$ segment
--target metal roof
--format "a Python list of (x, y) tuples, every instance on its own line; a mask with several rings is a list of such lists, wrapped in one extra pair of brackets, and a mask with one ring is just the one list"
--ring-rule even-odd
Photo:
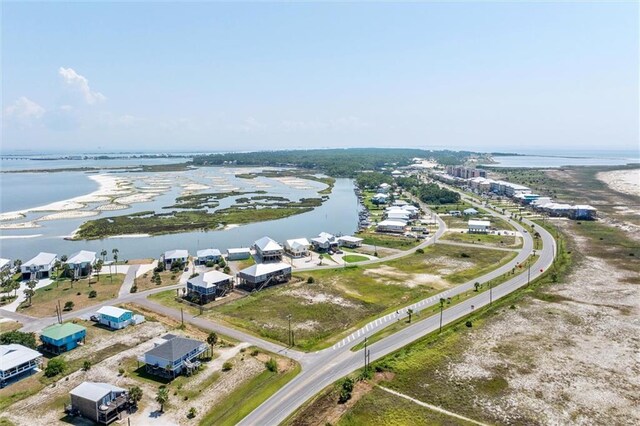
[(228, 255), (229, 254), (239, 254), (250, 253), (250, 248), (231, 248), (227, 250)]
[(295, 249), (302, 248), (306, 248), (310, 246), (310, 242), (305, 238), (298, 238), (296, 239), (292, 239), (286, 240), (285, 245), (290, 248)]
[(226, 274), (219, 271), (210, 271), (188, 280), (188, 282), (195, 286), (207, 288), (212, 287), (216, 287), (216, 284), (234, 278), (230, 275)]
[(380, 222), (379, 221), (378, 226), (402, 226), (402, 227), (406, 226), (406, 222), (405, 222), (401, 220), (384, 220)]
[(0, 345), (0, 371), (5, 371), (43, 356), (39, 352), (19, 344), (10, 344), (8, 345)]
[(468, 223), (469, 226), (484, 226), (489, 227), (491, 223), (489, 222), (491, 221), (479, 220), (469, 220)]
[(48, 327), (42, 330), (41, 335), (42, 336), (55, 340), (61, 339), (79, 332), (82, 331), (86, 331), (85, 327), (72, 323), (64, 323), (62, 324), (55, 324)]
[(11, 265), (11, 261), (10, 259), (0, 258), (0, 269), (2, 269), (6, 267), (6, 265), (12, 266)]
[(169, 361), (173, 362), (181, 358), (190, 352), (198, 348), (204, 344), (203, 342), (193, 339), (182, 337), (175, 337), (150, 350), (145, 353), (145, 357), (149, 355)]
[(212, 249), (208, 249), (198, 250), (196, 254), (198, 258), (205, 257), (210, 257), (221, 256), (221, 254), (220, 250), (211, 248)]
[(362, 242), (363, 240), (364, 239), (352, 236), (342, 236), (338, 238), (340, 240), (348, 242), (354, 242), (354, 243), (358, 242)]
[(112, 306), (104, 306), (97, 311), (98, 314), (101, 314), (113, 317), (118, 318), (124, 314), (131, 311), (116, 307)]
[(255, 242), (255, 246), (261, 251), (276, 251), (284, 249), (277, 242), (270, 238), (266, 236), (265, 236)]
[(68, 258), (66, 263), (71, 264), (94, 263), (96, 259), (96, 252), (82, 250), (73, 254)]
[(44, 252), (40, 252), (37, 256), (22, 264), (23, 267), (27, 267), (33, 265), (38, 266), (51, 264), (57, 257), (56, 254)]
[(164, 259), (173, 259), (188, 258), (189, 254), (188, 255), (188, 250), (181, 249), (177, 249), (175, 250), (170, 250), (165, 252), (164, 255)]
[(97, 402), (112, 392), (125, 392), (125, 389), (103, 382), (83, 382), (69, 392), (72, 395), (91, 401)]
[(279, 263), (255, 264), (240, 271), (240, 274), (243, 274), (256, 277), (271, 273), (280, 271), (282, 270), (291, 269), (291, 265), (283, 262), (277, 262)]

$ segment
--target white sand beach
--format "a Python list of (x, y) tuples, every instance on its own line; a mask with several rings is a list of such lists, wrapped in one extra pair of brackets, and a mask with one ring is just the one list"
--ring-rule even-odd
[(74, 219), (79, 218), (90, 217), (98, 215), (100, 212), (96, 211), (72, 210), (74, 211), (64, 211), (50, 214), (37, 219), (37, 221), (59, 220), (64, 219)]
[(35, 222), (31, 221), (26, 222), (12, 223), (0, 224), (0, 230), (11, 230), (24, 229), (37, 228), (41, 226)]
[(616, 191), (640, 197), (640, 168), (636, 169), (618, 170), (607, 172), (601, 172), (597, 174), (597, 178), (607, 184), (611, 188)]

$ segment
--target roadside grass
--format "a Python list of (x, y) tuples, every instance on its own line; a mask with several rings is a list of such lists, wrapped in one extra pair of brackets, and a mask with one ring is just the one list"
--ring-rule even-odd
[[(303, 281), (268, 288), (244, 298), (215, 307), (202, 315), (249, 331), (268, 339), (288, 344), (288, 315), (292, 316), (295, 346), (303, 350), (316, 350), (329, 346), (347, 334), (378, 316), (427, 297), (493, 269), (511, 260), (517, 253), (482, 248), (436, 245), (425, 248), (424, 253), (416, 253), (394, 261), (362, 267), (353, 266), (319, 270), (296, 274)], [(178, 308), (167, 293), (151, 297), (161, 303)], [(309, 277), (313, 277), (313, 285), (306, 282)]]
[[(445, 303), (444, 309), (447, 309), (479, 294), (488, 291), (492, 288), (518, 275), (527, 273), (527, 266), (535, 263), (540, 256), (530, 256), (526, 261), (522, 262), (522, 268), (518, 269), (514, 268), (513, 270), (493, 279), (479, 285), (478, 291), (470, 290), (447, 299)], [(411, 323), (406, 317), (399, 321), (395, 322), (371, 335), (368, 336), (367, 343), (369, 346), (376, 342), (385, 338), (417, 322), (438, 314), (440, 310), (439, 302), (431, 306), (413, 314)], [(358, 351), (364, 347), (364, 340), (351, 347), (351, 351)]]
[(350, 255), (345, 255), (342, 257), (343, 261), (347, 262), (348, 263), (353, 263), (358, 262), (365, 261), (369, 260), (369, 258), (365, 256), (358, 255), (352, 254), (354, 255), (348, 254)]
[[(113, 281), (106, 275), (101, 277), (100, 281), (91, 280), (91, 286), (88, 279), (84, 279), (74, 282), (67, 280), (57, 281), (45, 287), (35, 290), (35, 294), (32, 299), (32, 304), (28, 306), (28, 300), (25, 300), (20, 306), (19, 310), (27, 315), (38, 317), (52, 316), (55, 315), (57, 304), (59, 300), (62, 308), (68, 300), (74, 303), (74, 310), (78, 310), (84, 308), (100, 303), (104, 301), (116, 298), (125, 276), (122, 274), (113, 274)], [(93, 298), (89, 298), (89, 293), (96, 290), (97, 296)]]
[(14, 423), (9, 420), (5, 418), (0, 418), (0, 426), (16, 426)]
[(161, 279), (160, 285), (157, 285), (156, 282), (152, 281), (153, 275), (153, 271), (150, 271), (135, 279), (135, 284), (137, 287), (137, 292), (142, 292), (147, 290), (169, 286), (173, 285), (178, 283), (182, 272), (181, 270), (179, 271), (165, 271), (158, 273)]
[(468, 243), (484, 244), (493, 246), (511, 248), (522, 248), (522, 240), (513, 236), (490, 234), (476, 234), (465, 232), (446, 232), (439, 240), (444, 240)]
[[(508, 377), (504, 377), (504, 372), (496, 372), (495, 376), (487, 379), (468, 381), (451, 381), (442, 376), (449, 365), (459, 362), (477, 330), (510, 307), (517, 308), (518, 303), (528, 303), (528, 297), (539, 298), (546, 293), (547, 288), (570, 273), (572, 269), (572, 249), (560, 250), (556, 263), (530, 285), (494, 302), (492, 306), (484, 307), (456, 322), (444, 326), (442, 333), (434, 332), (410, 344), (399, 350), (371, 363), (372, 370), (388, 377), (380, 384), (426, 403), (432, 404), (476, 420), (491, 423), (500, 422), (495, 418), (491, 418), (483, 408), (474, 403), (479, 393), (497, 399), (502, 398), (509, 389)], [(428, 419), (439, 414), (430, 411), (412, 416), (407, 419), (403, 418), (404, 403), (401, 399), (379, 389), (374, 389), (364, 396), (338, 420), (333, 424), (344, 425), (375, 424), (423, 424), (421, 419)], [(335, 391), (336, 382), (323, 390), (321, 394), (297, 410), (285, 423), (289, 425), (307, 425), (305, 419), (312, 417), (316, 418), (333, 409), (334, 405), (327, 406), (325, 395)], [(444, 417), (425, 424), (463, 424), (461, 420)], [(363, 374), (361, 369), (353, 373), (351, 377), (359, 377)], [(473, 328), (465, 327), (466, 321), (472, 321)], [(410, 405), (407, 412), (412, 413), (416, 408)], [(530, 419), (523, 418), (522, 424), (528, 423)]]
[(0, 322), (0, 333), (17, 330), (21, 328), (22, 326), (21, 322), (11, 320), (9, 321)]
[(342, 416), (336, 426), (351, 426), (383, 424), (394, 425), (441, 425), (445, 426), (472, 425), (471, 423), (436, 412), (406, 399), (386, 392), (376, 386), (358, 401), (352, 409)]
[(296, 363), (293, 368), (285, 372), (279, 372), (275, 373), (265, 370), (257, 376), (240, 386), (232, 392), (219, 404), (212, 406), (199, 423), (202, 426), (213, 425), (213, 424), (222, 426), (227, 425), (231, 426), (236, 424), (297, 375), (301, 370), (300, 365)]
[(175, 300), (176, 296), (176, 290), (167, 290), (161, 292), (155, 293), (147, 296), (147, 300), (148, 299), (161, 304), (168, 307), (178, 310), (182, 310), (192, 315), (197, 315), (200, 313), (199, 309), (184, 303), (181, 303)]

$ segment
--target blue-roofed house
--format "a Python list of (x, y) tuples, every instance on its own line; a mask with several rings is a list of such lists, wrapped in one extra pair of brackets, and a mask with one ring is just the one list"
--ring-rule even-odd
[(205, 265), (211, 262), (218, 262), (222, 257), (220, 250), (216, 249), (206, 249), (202, 250), (198, 250), (196, 255), (197, 259), (196, 262), (200, 265)]
[(69, 323), (64, 323), (62, 324), (54, 324), (42, 330), (40, 338), (43, 344), (43, 349), (49, 352), (57, 354), (76, 348), (80, 342), (84, 342), (86, 335), (86, 328), (77, 324)]

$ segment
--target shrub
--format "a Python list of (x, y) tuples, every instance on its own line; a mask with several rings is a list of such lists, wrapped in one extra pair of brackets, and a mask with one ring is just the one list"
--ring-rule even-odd
[(233, 364), (229, 361), (227, 361), (223, 364), (222, 369), (222, 371), (229, 371), (233, 368)]
[(215, 262), (213, 261), (207, 261), (205, 265), (207, 267), (211, 268), (215, 266)]
[(460, 254), (460, 257), (465, 258), (469, 258), (470, 256), (470, 255), (464, 252)]
[(46, 377), (53, 377), (57, 375), (61, 374), (66, 370), (67, 366), (65, 360), (62, 358), (53, 358), (48, 362), (44, 373)]
[(91, 298), (96, 298), (97, 296), (97, 292), (95, 290), (91, 290), (89, 293), (88, 297)]
[(83, 363), (82, 371), (86, 371), (90, 370), (91, 366), (91, 362), (87, 360), (86, 359)]
[(419, 254), (424, 254), (424, 249), (420, 248), (419, 248), (417, 250), (416, 248), (416, 253)]
[(340, 403), (344, 403), (348, 401), (351, 397), (352, 391), (353, 391), (354, 383), (352, 379), (348, 377), (343, 380), (341, 387), (340, 393), (339, 400)]
[(138, 289), (136, 285), (133, 285), (131, 288), (130, 292), (132, 293), (136, 293)]
[(125, 369), (123, 368), (119, 368), (119, 375), (122, 375), (120, 376), (124, 375), (125, 371)]
[(199, 273), (195, 272), (191, 274), (189, 278), (194, 278), (200, 275)]
[(192, 419), (196, 416), (197, 412), (196, 408), (194, 407), (190, 407), (189, 412), (188, 410), (187, 418)]
[(471, 320), (467, 320), (465, 323), (466, 326), (470, 328), (472, 327), (472, 322)]
[(71, 311), (74, 307), (75, 305), (73, 301), (66, 301), (63, 310), (66, 311)]
[(270, 358), (269, 360), (265, 362), (265, 366), (267, 370), (272, 372), (277, 373), (277, 363), (275, 359), (274, 358)]
[(314, 277), (311, 276), (307, 278), (307, 283), (309, 284), (313, 284), (315, 281)]
[(225, 274), (229, 274), (230, 272), (231, 271), (229, 266), (225, 266), (223, 270), (223, 271)]
[(35, 333), (28, 333), (17, 331), (10, 331), (0, 334), (0, 344), (4, 345), (13, 344), (11, 343), (19, 344), (34, 349), (36, 345)]
[(256, 356), (260, 353), (259, 350), (255, 349), (251, 352), (251, 354), (250, 355), (255, 357)]

